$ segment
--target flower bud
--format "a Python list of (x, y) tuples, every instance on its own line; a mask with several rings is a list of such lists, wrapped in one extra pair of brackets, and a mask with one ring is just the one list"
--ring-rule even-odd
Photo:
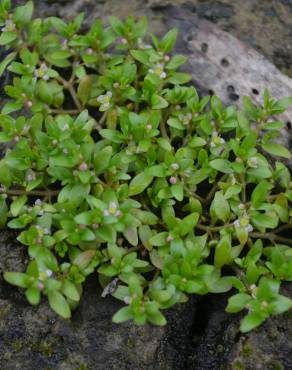
[(88, 165), (84, 162), (83, 162), (78, 166), (80, 167), (78, 167), (80, 171), (86, 171), (88, 169)]
[(171, 178), (170, 176), (169, 183), (173, 185), (177, 183), (177, 178), (173, 176)]

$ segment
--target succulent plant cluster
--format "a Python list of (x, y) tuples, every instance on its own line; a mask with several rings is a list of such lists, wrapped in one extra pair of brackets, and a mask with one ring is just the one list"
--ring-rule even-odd
[(177, 70), (188, 60), (185, 56), (170, 54), (176, 41), (177, 29), (170, 30), (161, 40), (154, 36), (144, 38), (147, 26), (147, 20), (130, 17), (123, 21), (111, 16), (106, 27), (97, 19), (88, 30), (80, 32), (84, 15), (79, 15), (69, 24), (55, 17), (32, 19), (33, 5), (31, 1), (12, 10), (10, 0), (0, 0), (0, 44), (8, 51), (0, 64), (0, 74), (9, 72), (13, 79), (5, 88), (7, 99), (1, 101), (0, 140), (3, 155), (0, 164), (0, 226), (20, 230), (18, 241), (26, 246), (30, 260), (25, 272), (5, 272), (4, 277), (8, 282), (24, 289), (27, 300), (34, 305), (39, 304), (42, 295), (47, 296), (51, 308), (64, 318), (69, 318), (81, 298), (82, 286), (89, 274), (95, 274), (104, 289), (103, 295), (111, 294), (126, 304), (112, 318), (117, 323), (132, 319), (138, 324), (149, 323), (163, 325), (166, 321), (162, 311), (178, 303), (185, 302), (190, 294), (220, 293), (232, 290), (227, 307), (228, 312), (246, 311), (240, 329), (245, 332), (255, 328), (271, 315), (281, 313), (291, 308), (291, 300), (280, 292), (280, 282), (292, 280), (291, 218), (292, 185), (290, 171), (282, 160), (290, 157), (290, 151), (276, 141), (285, 124), (275, 117), (286, 109), (292, 102), (291, 98), (276, 101), (265, 91), (262, 106), (257, 106), (247, 97), (243, 98), (243, 109), (239, 110), (234, 106), (225, 107), (217, 96), (199, 97), (194, 87), (187, 84), (192, 76)]

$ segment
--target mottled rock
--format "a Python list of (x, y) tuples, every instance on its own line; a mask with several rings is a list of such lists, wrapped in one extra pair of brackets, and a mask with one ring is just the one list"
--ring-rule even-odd
[(45, 299), (36, 307), (32, 307), (26, 302), (22, 291), (5, 283), (2, 277), (4, 271), (11, 270), (23, 271), (27, 260), (26, 249), (15, 242), (15, 233), (1, 231), (0, 236), (0, 366), (1, 370), (99, 370), (109, 369), (114, 370), (161, 370), (184, 369), (186, 359), (192, 335), (192, 323), (195, 307), (192, 300), (185, 305), (178, 306), (167, 313), (169, 324), (162, 328), (149, 325), (139, 327), (130, 322), (120, 325), (112, 324), (111, 317), (121, 306), (120, 302), (110, 297), (105, 299), (101, 298), (101, 289), (98, 284), (96, 276), (92, 276), (87, 283), (80, 305), (69, 322), (56, 315), (49, 307)]
[[(194, 336), (194, 349), (190, 355), (187, 370), (255, 370), (288, 370), (292, 368), (292, 360), (291, 356), (292, 346), (292, 318), (291, 311), (282, 315), (273, 317), (265, 321), (263, 325), (249, 333), (243, 334), (239, 332), (239, 322), (240, 316), (230, 315), (224, 312), (224, 308), (227, 302), (227, 297), (215, 296), (208, 300), (205, 297), (198, 306), (197, 311), (198, 319), (203, 317), (205, 325), (202, 328), (194, 326), (194, 332), (204, 333), (200, 336)], [(292, 286), (285, 288), (285, 295), (292, 296)], [(194, 323), (196, 326), (196, 316)]]

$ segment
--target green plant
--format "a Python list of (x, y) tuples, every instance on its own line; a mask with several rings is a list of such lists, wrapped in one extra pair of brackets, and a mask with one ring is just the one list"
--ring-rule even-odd
[(241, 330), (245, 332), (257, 326), (271, 315), (287, 311), (291, 306), (291, 300), (280, 294), (280, 282), (292, 280), (291, 240), (286, 234), (292, 226), (289, 204), (292, 200), (291, 174), (280, 158), (290, 158), (290, 152), (275, 141), (284, 124), (273, 117), (283, 112), (292, 102), (291, 98), (275, 101), (265, 90), (263, 106), (255, 106), (247, 96), (243, 100), (244, 108), (239, 112), (235, 106), (225, 107), (217, 96), (199, 98), (194, 86), (183, 86), (191, 80), (191, 76), (176, 70), (187, 61), (184, 55), (169, 55), (176, 41), (177, 31), (172, 29), (160, 40), (152, 35), (151, 44), (145, 44), (146, 18), (136, 21), (131, 16), (124, 22), (109, 16), (110, 27), (104, 27), (98, 19), (85, 34), (78, 33), (84, 16), (80, 15), (68, 24), (55, 17), (31, 20), (33, 9), (32, 1), (10, 12), (10, 0), (0, 0), (1, 43), (9, 52), (0, 65), (0, 73), (9, 70), (14, 76), (12, 84), (4, 87), (9, 99), (3, 104), (0, 117), (0, 138), (5, 154), (0, 163), (0, 222), (2, 226), (21, 230), (18, 240), (26, 246), (31, 260), (25, 272), (5, 272), (5, 280), (24, 289), (30, 304), (38, 304), (42, 293), (48, 296), (49, 305), (61, 316), (68, 319), (80, 299), (83, 283), (88, 275), (97, 272), (105, 292), (125, 302), (126, 306), (117, 312), (113, 319), (118, 323), (132, 318), (137, 324), (151, 323), (161, 325), (167, 322), (160, 311), (187, 300), (187, 294), (201, 294), (226, 292), (233, 288), (239, 291), (228, 300), (227, 312), (248, 311), (241, 324)]

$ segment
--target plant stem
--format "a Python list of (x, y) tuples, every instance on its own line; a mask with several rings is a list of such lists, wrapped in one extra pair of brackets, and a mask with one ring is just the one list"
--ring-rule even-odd
[(64, 114), (77, 115), (82, 111), (78, 110), (68, 110), (56, 109), (52, 109), (51, 108), (50, 113), (55, 114)]
[(227, 176), (225, 173), (218, 181), (217, 180), (208, 194), (205, 200), (205, 203), (208, 204), (210, 203), (216, 191), (217, 191), (219, 182), (220, 182), (224, 181), (227, 177)]
[(246, 187), (245, 176), (242, 172), (240, 175), (240, 181), (242, 185), (241, 199), (244, 204), (246, 201)]
[(228, 224), (221, 226), (208, 226), (200, 224), (197, 224), (195, 227), (201, 230), (208, 232), (212, 232), (212, 231), (214, 232), (219, 231), (226, 228), (233, 227), (235, 226), (232, 224)]
[(161, 119), (160, 124), (160, 130), (163, 137), (166, 138), (169, 142), (169, 139), (166, 128), (164, 119)]
[(60, 193), (59, 192), (58, 190), (37, 190), (27, 191), (23, 189), (6, 189), (0, 188), (0, 194), (4, 194), (13, 196), (22, 195), (31, 195), (49, 197), (56, 196)]
[(275, 234), (279, 233), (288, 229), (292, 229), (292, 223), (288, 223), (286, 224), (285, 224), (277, 228), (274, 232)]
[(267, 239), (271, 241), (272, 242), (278, 242), (283, 243), (288, 245), (292, 245), (292, 239), (276, 235), (277, 234), (271, 233), (264, 233), (256, 232), (252, 232), (248, 235), (251, 237), (256, 238)]
[(206, 200), (207, 199), (205, 199), (199, 195), (194, 192), (193, 192), (190, 190), (185, 186), (184, 188), (188, 193), (188, 194), (197, 199), (203, 204), (205, 204)]
[(82, 106), (77, 96), (74, 88), (72, 84), (68, 81), (59, 76), (58, 75), (57, 80), (63, 84), (64, 88), (68, 90), (77, 108), (80, 110), (82, 109)]

